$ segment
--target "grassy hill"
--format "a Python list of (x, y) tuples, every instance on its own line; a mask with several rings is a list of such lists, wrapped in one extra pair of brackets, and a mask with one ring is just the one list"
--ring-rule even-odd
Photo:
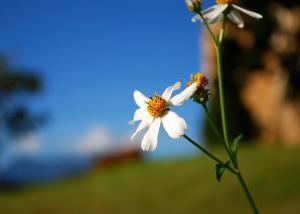
[[(45, 186), (29, 187), (11, 192), (0, 192), (0, 213), (10, 214), (27, 213), (109, 213), (128, 213), (132, 214), (139, 213), (147, 214), (174, 213), (252, 213), (235, 177), (226, 172), (221, 183), (216, 182), (213, 162), (204, 156), (189, 159), (147, 163), (133, 163), (115, 167), (92, 173), (88, 175), (70, 179)], [(244, 175), (262, 213), (300, 213), (300, 148), (278, 148), (246, 147), (241, 150), (240, 161)]]

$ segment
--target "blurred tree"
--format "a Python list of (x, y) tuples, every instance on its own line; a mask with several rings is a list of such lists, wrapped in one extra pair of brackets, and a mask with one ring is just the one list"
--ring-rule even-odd
[(34, 114), (29, 111), (26, 102), (28, 96), (40, 92), (42, 87), (42, 83), (40, 78), (35, 72), (20, 69), (16, 69), (9, 65), (6, 57), (0, 54), (0, 136), (2, 137), (7, 134), (12, 137), (18, 136), (38, 127), (44, 120), (44, 116)]
[[(231, 24), (229, 24), (226, 30), (226, 38), (224, 42), (223, 61), (223, 74), (226, 101), (227, 120), (230, 136), (232, 138), (243, 132), (245, 140), (295, 140), (299, 139), (299, 131), (300, 124), (297, 118), (300, 114), (299, 106), (300, 100), (300, 0), (272, 0), (268, 1), (254, 0), (242, 0), (238, 2), (243, 6), (264, 15), (264, 19), (260, 21), (252, 20), (245, 16), (246, 24), (245, 29), (240, 30)], [(221, 118), (219, 108), (219, 98), (215, 96), (210, 104), (210, 110), (213, 118), (221, 130)], [(217, 142), (207, 122), (205, 122), (204, 129), (204, 133), (208, 142)], [(215, 62), (213, 58), (205, 63), (212, 64)], [(213, 80), (213, 87), (217, 88), (217, 81)]]

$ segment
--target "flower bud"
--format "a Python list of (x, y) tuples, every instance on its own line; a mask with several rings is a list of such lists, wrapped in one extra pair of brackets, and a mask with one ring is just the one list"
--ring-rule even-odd
[(201, 0), (185, 0), (186, 5), (189, 10), (192, 11), (196, 11), (201, 10)]

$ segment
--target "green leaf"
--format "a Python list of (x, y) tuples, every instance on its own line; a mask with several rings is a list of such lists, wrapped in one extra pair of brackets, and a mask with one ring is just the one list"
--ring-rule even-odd
[(236, 162), (237, 155), (238, 147), (238, 146), (240, 142), (243, 137), (243, 134), (238, 135), (235, 139), (234, 139), (232, 144), (231, 145), (231, 150), (234, 156)]
[(230, 161), (229, 161), (224, 164), (216, 164), (216, 176), (218, 181), (220, 182), (221, 180), (222, 175), (223, 175), (226, 168), (230, 163)]

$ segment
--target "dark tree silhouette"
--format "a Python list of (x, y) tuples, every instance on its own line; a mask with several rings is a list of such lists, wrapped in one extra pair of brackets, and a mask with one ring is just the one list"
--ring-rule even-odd
[(44, 116), (40, 114), (41, 115), (31, 113), (27, 106), (29, 97), (41, 91), (42, 87), (42, 82), (38, 74), (32, 71), (16, 68), (15, 68), (9, 64), (7, 59), (4, 55), (0, 55), (0, 132), (0, 136), (7, 135), (7, 134), (12, 137), (18, 136), (38, 127), (42, 123), (44, 122)]

